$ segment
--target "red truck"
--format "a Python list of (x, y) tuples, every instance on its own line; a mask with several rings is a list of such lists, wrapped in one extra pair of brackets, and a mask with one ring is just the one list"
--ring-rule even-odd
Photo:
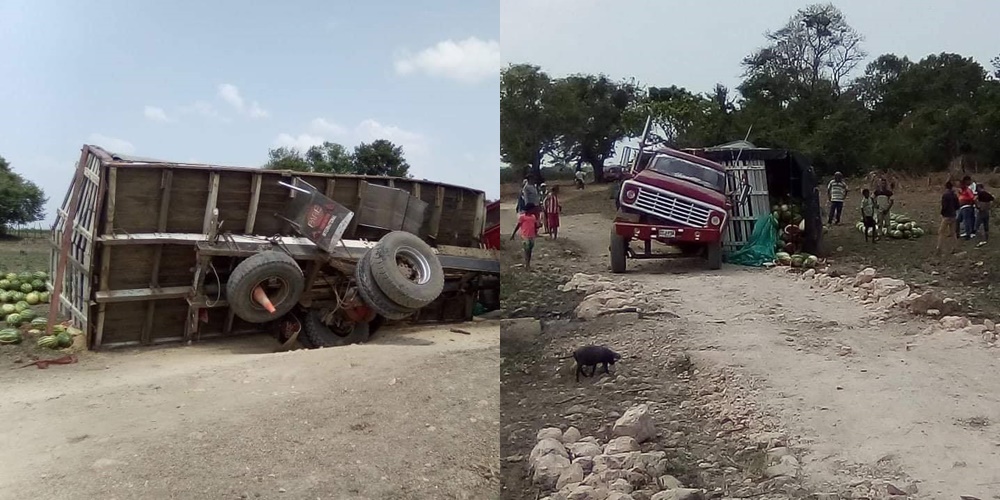
[[(711, 269), (721, 269), (723, 234), (732, 204), (726, 192), (727, 183), (726, 170), (722, 165), (709, 160), (668, 148), (639, 150), (628, 179), (623, 181), (618, 196), (618, 210), (611, 233), (610, 254), (612, 272), (621, 273), (625, 271), (627, 258), (642, 259), (665, 257), (669, 255), (652, 253), (652, 241), (672, 246), (680, 251), (681, 256), (704, 255)], [(633, 239), (644, 242), (644, 251), (640, 254), (633, 252), (630, 243)]]

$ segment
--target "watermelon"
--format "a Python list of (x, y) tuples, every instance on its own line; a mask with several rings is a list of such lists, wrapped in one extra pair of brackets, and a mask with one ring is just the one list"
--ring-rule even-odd
[(10, 288), (10, 284), (11, 284), (10, 280), (4, 279), (0, 279), (0, 289), (4, 290), (8, 290)]
[(6, 291), (0, 291), (0, 303), (5, 303), (10, 301), (10, 293)]
[(6, 315), (18, 312), (14, 304), (7, 303), (0, 306), (0, 312), (1, 312), (5, 315)]
[(45, 348), (54, 349), (58, 348), (59, 342), (55, 335), (49, 335), (40, 337), (37, 342), (37, 346), (41, 348)]
[(71, 346), (73, 342), (73, 338), (67, 331), (56, 335), (59, 348), (65, 348)]
[(6, 316), (5, 320), (7, 324), (11, 326), (16, 327), (20, 326), (22, 319), (20, 314), (16, 313), (13, 313)]
[(45, 291), (46, 287), (45, 282), (41, 280), (36, 279), (31, 282), (31, 284), (33, 291)]
[(20, 280), (16, 278), (15, 279), (9, 280), (10, 286), (9, 290), (15, 291), (19, 291), (22, 284)]
[(40, 300), (43, 303), (49, 303), (50, 299), (50, 293), (46, 291), (39, 294)]
[(38, 271), (34, 273), (34, 278), (39, 280), (46, 281), (48, 278), (48, 273), (44, 271)]
[(21, 284), (20, 289), (22, 292), (26, 294), (31, 292), (35, 290), (31, 283), (26, 282)]
[(46, 327), (47, 325), (47, 319), (43, 317), (37, 317), (31, 320), (31, 326), (34, 327)]
[(31, 305), (36, 305), (41, 301), (38, 292), (30, 292), (25, 297), (25, 302)]
[(22, 301), (18, 301), (20, 302), (15, 303), (15, 308), (18, 313), (22, 312), (28, 309), (30, 309), (30, 305), (28, 302)]
[(64, 325), (60, 324), (55, 324), (52, 329), (53, 333), (58, 334), (67, 331), (66, 327)]
[(15, 273), (9, 273), (5, 275), (4, 278), (9, 281), (13, 281), (17, 279), (18, 277), (19, 276)]
[(803, 267), (808, 268), (815, 268), (818, 262), (818, 258), (813, 255), (808, 255), (803, 262)]
[(23, 341), (23, 337), (21, 333), (17, 330), (12, 328), (6, 328), (0, 331), (0, 344), (18, 344)]
[(791, 262), (791, 255), (786, 252), (777, 252), (775, 255), (775, 261), (782, 265), (789, 265)]
[(21, 315), (22, 321), (27, 322), (32, 320), (37, 317), (37, 313), (33, 310), (29, 308), (24, 310), (19, 313)]

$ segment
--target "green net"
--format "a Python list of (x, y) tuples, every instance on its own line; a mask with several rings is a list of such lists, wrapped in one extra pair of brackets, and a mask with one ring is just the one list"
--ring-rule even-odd
[(759, 267), (769, 262), (773, 262), (775, 257), (775, 249), (778, 239), (777, 220), (770, 214), (759, 217), (754, 225), (754, 229), (749, 239), (742, 248), (731, 253), (727, 257), (727, 262), (740, 265)]

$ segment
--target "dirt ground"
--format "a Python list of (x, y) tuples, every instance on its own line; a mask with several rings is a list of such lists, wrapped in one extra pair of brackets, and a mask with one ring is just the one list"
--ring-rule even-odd
[[(994, 374), (1000, 373), (1000, 353), (987, 348), (982, 339), (954, 332), (924, 333), (929, 321), (907, 316), (883, 317), (845, 295), (819, 292), (788, 273), (726, 266), (719, 272), (706, 271), (699, 261), (630, 261), (626, 279), (669, 296), (676, 318), (621, 316), (590, 322), (551, 319), (537, 340), (503, 345), (501, 367), (501, 445), (503, 498), (535, 498), (537, 493), (527, 481), (525, 458), (540, 427), (573, 425), (604, 440), (615, 416), (637, 401), (658, 404), (655, 420), (662, 436), (653, 446), (674, 456), (674, 474), (687, 484), (738, 497), (763, 495), (776, 490), (759, 476), (760, 460), (738, 452), (755, 431), (773, 430), (785, 433), (803, 468), (798, 485), (770, 498), (791, 498), (826, 492), (846, 498), (867, 480), (917, 488), (911, 498), (944, 499), (968, 495), (982, 499), (1000, 497), (1000, 392)], [(504, 252), (505, 273), (518, 275), (527, 286), (559, 280), (545, 274), (560, 274), (564, 281), (575, 271), (609, 275), (607, 194), (590, 188), (584, 193), (564, 190), (563, 242), (539, 241), (537, 271), (529, 275), (517, 266), (517, 248), (511, 243)], [(870, 257), (850, 253), (862, 237), (850, 227), (833, 228), (829, 241), (843, 247), (834, 259), (842, 269), (857, 272), (861, 266), (875, 264), (883, 274), (892, 275), (931, 245), (933, 237), (880, 244)], [(589, 343), (603, 343), (624, 353), (617, 376), (575, 384), (559, 358)], [(752, 416), (746, 429), (725, 427), (714, 409), (720, 393), (743, 400)], [(929, 286), (959, 293), (967, 287), (960, 272), (942, 263)], [(903, 195), (897, 205), (912, 217), (926, 217), (927, 210)], [(516, 308), (530, 309), (509, 291), (505, 304), (509, 315)], [(584, 419), (568, 420), (567, 405), (585, 406)], [(673, 360), (688, 354), (694, 366), (685, 373)], [(504, 233), (509, 236), (513, 223), (510, 203), (504, 214)], [(561, 257), (565, 246), (580, 256), (571, 263)], [(535, 295), (569, 295), (538, 288)]]
[(175, 498), (326, 499), (496, 499), (499, 486), (498, 435), (499, 424), (499, 323), (491, 321), (452, 326), (469, 331), (469, 336), (444, 329), (419, 328), (383, 331), (367, 345), (274, 354), (275, 340), (265, 336), (190, 346), (85, 354), (76, 365), (0, 369), (0, 421), (7, 422), (0, 431), (0, 498), (91, 499)]

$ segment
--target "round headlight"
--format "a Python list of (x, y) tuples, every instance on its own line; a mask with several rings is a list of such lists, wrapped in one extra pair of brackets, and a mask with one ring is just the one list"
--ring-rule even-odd
[(713, 215), (710, 219), (710, 224), (713, 226), (718, 226), (721, 224), (721, 220), (719, 216), (715, 215)]
[(631, 201), (635, 201), (638, 195), (639, 191), (637, 188), (629, 188), (625, 190), (624, 195), (626, 200)]

